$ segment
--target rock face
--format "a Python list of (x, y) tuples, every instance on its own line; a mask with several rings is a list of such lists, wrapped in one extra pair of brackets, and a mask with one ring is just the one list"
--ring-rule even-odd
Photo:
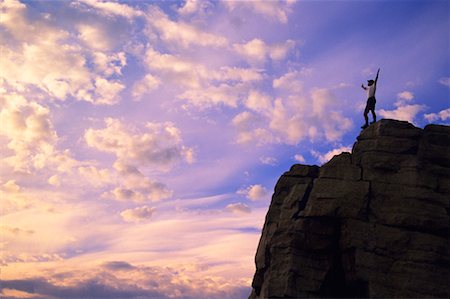
[(354, 145), (351, 153), (342, 153), (321, 167), (300, 165), (295, 165), (279, 179), (275, 189), (255, 258), (257, 269), (252, 283), (253, 291), (249, 298), (397, 297), (427, 297), (450, 298), (450, 247), (449, 243), (450, 223), (449, 209), (450, 193), (450, 126), (428, 125), (423, 130), (405, 122), (390, 120), (381, 120), (363, 131)]

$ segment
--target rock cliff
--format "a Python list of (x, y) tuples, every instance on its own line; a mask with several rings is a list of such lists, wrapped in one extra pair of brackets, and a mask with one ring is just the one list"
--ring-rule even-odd
[(411, 123), (384, 119), (372, 125), (361, 133), (353, 147), (352, 153), (343, 153), (334, 157), (322, 167), (315, 166), (295, 165), (280, 177), (275, 189), (255, 258), (256, 268), (250, 298), (401, 297), (429, 297), (450, 298), (450, 255), (449, 236), (450, 220), (449, 211), (450, 189), (450, 126), (429, 125), (422, 129), (414, 127)]

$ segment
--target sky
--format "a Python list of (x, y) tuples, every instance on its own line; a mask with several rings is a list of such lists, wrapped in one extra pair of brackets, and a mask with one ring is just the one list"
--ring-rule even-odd
[(430, 123), (450, 125), (449, 2), (444, 0), (342, 1), (107, 1), (87, 0), (65, 1), (32, 1), (0, 0), (0, 143), (1, 147), (0, 190), (1, 209), (0, 234), (1, 298), (248, 298), (255, 269), (254, 258), (264, 220), (277, 179), (295, 163), (323, 165), (334, 155), (351, 149), (361, 129), (367, 94), (361, 87), (380, 70), (376, 96), (378, 117), (408, 121), (421, 128)]

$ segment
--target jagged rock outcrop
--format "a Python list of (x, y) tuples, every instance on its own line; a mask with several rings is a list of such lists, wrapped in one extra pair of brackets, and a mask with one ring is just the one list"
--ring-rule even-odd
[(358, 138), (351, 153), (342, 153), (321, 167), (300, 165), (295, 165), (279, 179), (275, 189), (255, 258), (257, 268), (252, 284), (253, 290), (250, 298), (396, 297), (428, 297), (450, 298), (449, 206), (450, 194), (450, 126), (428, 125), (423, 130), (405, 122), (390, 120), (381, 120), (363, 131)]

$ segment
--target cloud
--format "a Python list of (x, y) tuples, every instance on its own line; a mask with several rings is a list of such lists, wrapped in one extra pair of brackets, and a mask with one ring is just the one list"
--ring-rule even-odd
[(110, 170), (105, 168), (103, 169), (99, 169), (95, 166), (91, 165), (86, 165), (88, 166), (81, 166), (77, 169), (80, 176), (84, 179), (90, 184), (97, 187), (101, 187), (110, 184), (114, 182), (114, 178), (113, 175)]
[(147, 206), (141, 206), (143, 207), (139, 207), (132, 209), (128, 209), (120, 213), (120, 214), (124, 221), (129, 222), (140, 222), (149, 220), (152, 216), (156, 208), (152, 208)]
[(244, 129), (248, 129), (251, 123), (252, 123), (257, 120), (257, 117), (253, 114), (251, 112), (245, 111), (241, 113), (240, 113), (233, 118), (232, 122), (234, 126), (240, 127)]
[[(103, 198), (111, 198), (122, 201), (144, 202), (170, 198), (173, 192), (164, 184), (149, 178), (142, 173), (148, 171), (153, 172), (167, 172), (175, 165), (183, 161), (193, 163), (195, 159), (194, 149), (186, 147), (183, 143), (179, 129), (169, 122), (163, 123), (146, 123), (144, 127), (139, 128), (131, 125), (125, 125), (119, 119), (105, 118), (106, 127), (101, 129), (88, 128), (85, 132), (84, 137), (88, 146), (100, 151), (114, 154), (116, 158), (113, 166), (119, 176), (114, 183), (119, 185), (112, 190), (103, 194)], [(99, 171), (91, 167), (78, 169), (94, 178), (93, 183), (99, 185), (108, 184), (111, 176), (107, 170)]]
[(90, 48), (95, 50), (104, 51), (110, 51), (113, 47), (113, 43), (104, 29), (97, 25), (97, 26), (92, 25), (88, 24), (79, 24), (77, 27), (78, 32), (78, 36), (81, 41)]
[[(32, 195), (26, 192), (23, 188), (19, 186), (15, 180), (10, 180), (0, 186), (0, 197), (2, 200), (2, 204), (1, 215), (3, 219), (2, 222), (5, 225), (12, 227), (18, 227), (19, 229), (30, 230), (29, 228), (24, 229), (21, 225), (7, 221), (7, 215), (13, 214), (15, 213), (32, 208), (35, 201)], [(7, 244), (5, 243), (8, 238), (4, 237), (2, 250), (6, 253), (0, 260), (0, 264), (5, 263)]]
[(139, 203), (150, 201), (155, 201), (163, 199), (170, 198), (173, 193), (165, 184), (158, 182), (153, 181), (149, 179), (142, 175), (127, 175), (124, 179), (120, 184), (122, 186), (116, 188), (108, 193), (103, 194), (104, 199), (110, 196), (117, 200), (122, 201), (133, 201)]
[(179, 95), (178, 94), (178, 98), (187, 101), (189, 104), (184, 106), (185, 108), (191, 106), (197, 107), (201, 109), (204, 109), (222, 105), (230, 107), (237, 108), (239, 101), (243, 99), (247, 91), (247, 87), (243, 84), (231, 85), (223, 83), (217, 86), (210, 86), (203, 88), (190, 89)]
[[(42, 195), (32, 209), (11, 215), (4, 219), (12, 231), (19, 231), (16, 235), (9, 233), (5, 236), (4, 261), (9, 264), (6, 272), (2, 272), (2, 281), (10, 281), (17, 276), (22, 281), (33, 281), (42, 277), (46, 281), (51, 281), (54, 287), (47, 289), (38, 284), (34, 286), (35, 294), (45, 298), (49, 297), (68, 298), (98, 297), (102, 287), (108, 289), (107, 298), (124, 298), (124, 291), (129, 289), (141, 292), (141, 296), (151, 296), (152, 292), (173, 298), (236, 298), (236, 289), (248, 286), (253, 266), (251, 262), (266, 209), (257, 209), (254, 214), (245, 213), (245, 206), (229, 207), (240, 216), (237, 222), (235, 213), (225, 213), (212, 207), (205, 209), (205, 205), (219, 200), (225, 202), (236, 195), (231, 194), (220, 199), (194, 200), (182, 209), (177, 208), (178, 203), (185, 205), (188, 200), (184, 200), (157, 203), (158, 217), (154, 217), (154, 209), (148, 206), (130, 207), (119, 216), (116, 211), (117, 206), (109, 207), (102, 202), (90, 199), (81, 207), (79, 202), (68, 199), (66, 203), (56, 200), (52, 212), (39, 208), (41, 204), (56, 197)], [(22, 284), (2, 283), (2, 287), (25, 291)], [(125, 225), (121, 222), (126, 219), (140, 225)], [(95, 280), (100, 287), (87, 288)], [(11, 182), (10, 189), (18, 189)], [(26, 233), (31, 227), (35, 233)], [(24, 275), (16, 275), (22, 271)], [(62, 236), (55, 239), (55, 235)]]
[[(28, 273), (36, 273), (43, 269), (35, 265), (40, 262), (43, 267), (54, 267), (54, 263), (58, 263), (81, 252), (86, 253), (100, 244), (104, 247), (106, 243), (102, 237), (98, 226), (104, 219), (105, 205), (90, 197), (85, 204), (79, 194), (86, 194), (86, 190), (80, 190), (83, 185), (78, 185), (78, 190), (64, 188), (60, 191), (54, 187), (46, 190), (45, 186), (33, 187), (29, 182), (21, 188), (15, 183), (10, 182), (6, 187), (1, 187), (2, 209), (2, 223), (19, 230), (20, 234), (10, 235), (2, 235), (2, 255), (0, 263), (10, 265), (8, 273), (2, 271), (2, 278), (15, 277), (25, 277), (21, 271)], [(13, 184), (15, 191), (10, 190)], [(28, 231), (33, 231), (33, 233), (24, 233)], [(110, 228), (112, 223), (109, 221)]]
[(9, 178), (20, 177), (24, 175), (33, 175), (33, 179), (27, 179), (30, 183), (40, 181), (40, 183), (47, 183), (53, 186), (58, 187), (66, 183), (64, 177), (73, 174), (73, 170), (84, 164), (89, 164), (89, 162), (82, 162), (75, 159), (69, 149), (60, 149), (61, 138), (57, 134), (53, 123), (50, 108), (16, 93), (5, 93), (0, 101), (0, 117), (2, 121), (0, 128), (0, 133), (3, 150), (1, 160), (2, 165)]
[(123, 270), (126, 271), (135, 269), (137, 268), (128, 263), (123, 261), (109, 261), (102, 264), (102, 267), (108, 270), (117, 271)]
[(226, 209), (229, 211), (235, 213), (251, 213), (251, 210), (249, 206), (243, 203), (233, 203), (228, 205), (227, 204)]
[(168, 298), (156, 291), (145, 291), (141, 289), (134, 289), (128, 285), (117, 287), (109, 284), (113, 282), (120, 283), (115, 277), (106, 282), (99, 278), (93, 277), (89, 279), (83, 279), (76, 285), (59, 285), (53, 284), (44, 278), (13, 280), (4, 281), (2, 284), (2, 293), (5, 292), (10, 295), (12, 290), (16, 290), (27, 295), (22, 298), (44, 298), (48, 297), (53, 298), (109, 298), (136, 298), (144, 296), (150, 296), (153, 298)]
[[(230, 286), (219, 278), (209, 276), (200, 281), (192, 281), (189, 277), (189, 271), (185, 269), (173, 269), (166, 267), (134, 266), (124, 261), (114, 261), (105, 263), (96, 269), (91, 269), (83, 271), (75, 271), (63, 273), (47, 273), (48, 277), (40, 276), (18, 279), (2, 279), (1, 292), (2, 296), (9, 296), (20, 295), (20, 298), (138, 298), (153, 298), (157, 299), (180, 298), (193, 299), (197, 298), (226, 299), (243, 298), (251, 291), (249, 287), (242, 284), (238, 286)], [(60, 277), (64, 277), (64, 284), (62, 282)]]
[(274, 142), (274, 137), (271, 132), (267, 129), (262, 127), (265, 125), (265, 119), (259, 115), (248, 111), (245, 111), (238, 114), (232, 119), (232, 123), (237, 130), (238, 130), (238, 134), (236, 139), (236, 143), (241, 144), (256, 143), (257, 145), (261, 145)]
[(208, 14), (208, 13), (213, 6), (212, 2), (207, 1), (195, 0), (186, 0), (184, 4), (184, 5), (177, 9), (177, 11), (181, 16), (185, 17), (195, 15), (200, 15), (202, 16)]
[(184, 160), (189, 162), (192, 158), (192, 154), (191, 149), (182, 144), (181, 134), (178, 128), (173, 124), (169, 122), (163, 123), (155, 123), (149, 122), (142, 128), (127, 126), (120, 120), (111, 118), (107, 118), (104, 120), (106, 127), (102, 129), (96, 129), (90, 128), (86, 130), (84, 135), (87, 145), (100, 151), (112, 153), (117, 157), (115, 167), (119, 170), (128, 167), (150, 167), (157, 170), (163, 171), (167, 171), (177, 162)]
[[(238, 103), (246, 96), (252, 82), (259, 81), (263, 79), (262, 71), (257, 69), (233, 67), (226, 66), (215, 68), (210, 68), (203, 64), (192, 60), (185, 56), (165, 53), (161, 53), (151, 48), (148, 48), (145, 55), (146, 66), (152, 71), (154, 77), (159, 77), (156, 80), (177, 86), (174, 89), (181, 92), (175, 97), (187, 101), (185, 108), (190, 107), (194, 107), (203, 109), (223, 105), (233, 107), (237, 107)], [(139, 86), (136, 95), (139, 95)]]
[(300, 93), (304, 91), (303, 87), (304, 85), (300, 78), (302, 76), (302, 72), (294, 71), (290, 71), (288, 72), (282, 76), (273, 80), (273, 87), (278, 89), (287, 91), (293, 93)]
[(186, 0), (183, 6), (182, 6), (177, 10), (180, 15), (187, 15), (192, 14), (200, 10), (202, 2), (203, 1), (193, 0)]
[(58, 187), (62, 184), (61, 183), (60, 179), (58, 175), (54, 175), (52, 176), (48, 179), (48, 183), (51, 185)]
[(450, 87), (450, 77), (444, 77), (439, 79), (439, 83), (445, 86)]
[(311, 92), (312, 104), (312, 112), (315, 117), (319, 120), (319, 126), (322, 126), (325, 136), (328, 141), (335, 141), (341, 139), (344, 133), (351, 129), (352, 125), (352, 121), (348, 118), (344, 117), (340, 111), (338, 110), (341, 105), (339, 101), (330, 90), (322, 88), (320, 89), (315, 89)]
[[(235, 214), (216, 210), (211, 203), (226, 202), (236, 195), (220, 196), (216, 199), (184, 199), (155, 203), (159, 217), (154, 217), (153, 206), (128, 207), (118, 215), (117, 205), (111, 206), (104, 201), (88, 198), (83, 205), (78, 196), (66, 191), (57, 196), (39, 190), (40, 194), (32, 194), (32, 207), (2, 217), (12, 231), (19, 231), (15, 235), (11, 233), (5, 234), (4, 260), (9, 266), (2, 274), (3, 297), (7, 289), (25, 291), (35, 289), (35, 295), (44, 298), (67, 298), (100, 297), (103, 289), (107, 289), (106, 298), (133, 298), (130, 290), (141, 296), (155, 298), (154, 293), (173, 298), (236, 298), (238, 289), (245, 288), (248, 296), (249, 278), (254, 270), (252, 259), (262, 225), (266, 208), (256, 209), (253, 214), (245, 213), (245, 206), (229, 206), (233, 211), (240, 214), (237, 222)], [(5, 188), (14, 192), (21, 188), (11, 181)], [(51, 281), (52, 285), (32, 284), (41, 279), (46, 282)], [(127, 219), (140, 225), (125, 225), (121, 222)], [(26, 233), (31, 228), (35, 233)], [(20, 277), (13, 284), (14, 277)], [(26, 285), (34, 287), (25, 290)], [(184, 209), (178, 208), (179, 203)], [(234, 244), (240, 244), (238, 249)]]
[(342, 153), (343, 152), (351, 152), (352, 150), (351, 146), (341, 146), (341, 147), (333, 149), (323, 154), (321, 154), (318, 152), (314, 150), (311, 151), (311, 154), (315, 157), (316, 157), (318, 162), (322, 164), (326, 163), (327, 162), (332, 159), (335, 155), (338, 155)]
[(428, 122), (443, 121), (450, 119), (450, 108), (442, 110), (441, 111), (437, 113), (433, 113), (425, 114), (424, 117)]
[(146, 19), (148, 24), (152, 30), (157, 32), (161, 40), (167, 44), (187, 48), (190, 46), (197, 46), (221, 48), (227, 46), (228, 42), (226, 38), (221, 36), (206, 32), (187, 23), (181, 21), (175, 22), (169, 19), (167, 15), (157, 7), (153, 6), (149, 8), (149, 9), (146, 15)]
[(255, 143), (259, 145), (269, 143), (278, 143), (297, 144), (302, 140), (307, 138), (314, 140), (323, 137), (328, 141), (338, 141), (352, 128), (353, 124), (351, 120), (343, 115), (341, 102), (330, 89), (322, 88), (314, 88), (308, 92), (304, 90), (300, 77), (304, 74), (296, 72), (290, 72), (272, 81), (276, 91), (275, 96), (280, 95), (274, 99), (258, 91), (250, 91), (248, 97), (243, 103), (253, 112), (247, 111), (241, 112), (233, 118), (232, 123), (238, 131), (237, 143)]
[[(296, 144), (306, 138), (313, 140), (323, 137), (329, 141), (335, 141), (340, 140), (345, 133), (351, 129), (353, 125), (351, 120), (343, 115), (341, 108), (342, 106), (341, 101), (330, 89), (322, 88), (313, 88), (311, 91), (305, 90), (302, 78), (308, 75), (308, 70), (289, 72), (273, 80), (273, 85), (275, 93), (275, 98), (271, 99), (261, 94), (255, 93), (255, 97), (249, 97), (252, 101), (248, 100), (247, 103), (253, 103), (258, 101), (259, 103), (247, 106), (257, 113), (255, 114), (241, 114), (240, 122), (233, 120), (233, 123), (238, 127), (240, 140), (246, 142), (251, 142), (255, 140), (254, 133), (256, 128), (268, 132), (264, 135), (272, 137), (263, 141), (270, 142)], [(259, 119), (259, 123), (250, 120), (250, 116), (254, 119)], [(251, 123), (252, 125), (242, 126), (247, 123)], [(246, 136), (245, 140), (240, 136)]]
[(397, 97), (402, 100), (410, 101), (414, 98), (414, 94), (412, 92), (408, 91), (404, 91), (399, 93), (398, 92)]
[(208, 78), (220, 81), (232, 81), (245, 83), (249, 82), (260, 81), (264, 78), (263, 74), (263, 70), (259, 69), (223, 66), (218, 70), (214, 70), (208, 73)]
[(135, 99), (139, 100), (141, 99), (143, 95), (157, 89), (161, 84), (160, 80), (154, 76), (150, 74), (146, 74), (145, 77), (135, 83), (133, 87), (132, 94), (132, 95)]
[(2, 232), (2, 236), (5, 233), (15, 235), (32, 235), (36, 232), (32, 230), (26, 230), (16, 227), (2, 226), (1, 225), (0, 230)]
[(248, 96), (244, 101), (244, 105), (249, 109), (264, 114), (269, 113), (273, 109), (271, 97), (257, 90), (251, 90), (248, 95)]
[(261, 15), (265, 18), (269, 20), (279, 22), (284, 24), (288, 22), (288, 15), (291, 11), (291, 8), (295, 1), (225, 1), (224, 3), (226, 8), (231, 11), (239, 9), (246, 9), (251, 11), (254, 13)]
[(262, 40), (258, 39), (254, 39), (245, 44), (236, 44), (233, 46), (236, 52), (246, 58), (252, 61), (263, 63), (266, 59), (267, 54), (268, 50), (265, 43)]
[(148, 48), (145, 55), (145, 61), (148, 68), (158, 73), (161, 78), (168, 79), (164, 81), (172, 81), (185, 86), (193, 88), (200, 87), (202, 79), (207, 77), (207, 71), (205, 66), (193, 62), (186, 58), (170, 54), (163, 54), (151, 48)]
[(288, 40), (283, 43), (277, 44), (270, 46), (268, 56), (274, 61), (279, 61), (284, 59), (287, 57), (288, 53), (294, 49), (296, 44), (294, 40)]
[(306, 161), (304, 157), (302, 157), (304, 156), (300, 154), (296, 154), (294, 157), (295, 160), (301, 163), (305, 163)]
[(277, 158), (273, 157), (264, 156), (266, 157), (261, 157), (260, 159), (261, 163), (268, 165), (274, 166), (277, 165), (278, 161)]
[(321, 89), (314, 89), (308, 94), (289, 96), (283, 99), (280, 98), (275, 101), (274, 110), (270, 122), (270, 128), (276, 132), (283, 142), (290, 144), (295, 144), (305, 138), (315, 139), (322, 134), (329, 141), (335, 141), (341, 139), (344, 134), (352, 128), (352, 121), (344, 116), (339, 109), (339, 101), (336, 97), (329, 89)]
[(269, 195), (270, 195), (266, 188), (259, 184), (255, 184), (257, 185), (252, 185), (246, 188), (238, 190), (237, 193), (241, 195), (243, 195), (247, 198), (253, 201), (264, 200), (268, 199)]
[(124, 18), (131, 19), (143, 15), (143, 13), (125, 4), (114, 2), (99, 0), (79, 0), (78, 3), (94, 8), (95, 12), (106, 16), (113, 17), (119, 16)]
[(20, 190), (20, 186), (15, 183), (17, 182), (13, 180), (9, 180), (2, 186), (4, 191), (9, 192), (19, 192)]
[(413, 104), (412, 101), (414, 98), (414, 94), (409, 91), (404, 91), (397, 94), (397, 101), (393, 104), (397, 109), (391, 110), (380, 109), (379, 113), (382, 117), (387, 118), (400, 120), (407, 121), (413, 124), (415, 118), (418, 113), (424, 111), (427, 107), (426, 105), (418, 104)]
[(0, 186), (0, 196), (2, 199), (2, 216), (11, 213), (15, 211), (20, 210), (27, 208), (31, 205), (32, 200), (23, 192), (21, 187), (17, 183), (15, 180), (9, 180), (1, 185)]
[(404, 91), (397, 94), (397, 100), (394, 105), (398, 107), (408, 105), (414, 99), (414, 95), (412, 92), (408, 91)]
[(43, 167), (41, 160), (45, 160), (54, 154), (54, 146), (58, 138), (50, 118), (50, 110), (46, 107), (34, 102), (27, 101), (23, 96), (14, 93), (12, 94), (4, 94), (0, 104), (1, 109), (0, 116), (2, 123), (0, 127), (0, 135), (5, 136), (8, 141), (7, 147), (12, 153), (12, 155), (5, 151), (3, 155), (3, 161), (8, 165), (12, 166), (15, 171), (29, 172), (34, 169)]
[[(74, 33), (55, 26), (53, 22), (43, 14), (33, 18), (26, 17), (29, 11), (27, 6), (17, 1), (2, 2), (2, 21), (1, 25), (7, 40), (2, 46), (2, 71), (0, 76), (8, 90), (23, 92), (36, 86), (39, 90), (33, 90), (32, 94), (39, 92), (54, 99), (63, 100), (73, 97), (81, 101), (87, 101), (94, 104), (111, 105), (119, 102), (118, 94), (125, 86), (116, 78), (109, 78), (114, 74), (119, 74), (122, 67), (126, 64), (123, 54), (112, 54), (105, 58), (99, 51), (111, 50), (113, 43), (109, 35), (102, 26), (88, 23), (76, 24), (72, 27), (78, 29), (77, 35), (78, 39), (73, 38)], [(120, 64), (112, 65), (117, 59), (120, 55)], [(95, 64), (90, 65), (91, 59)]]
[[(189, 103), (183, 107), (188, 107), (193, 106), (202, 109), (210, 108), (216, 106), (226, 106), (236, 108), (247, 97), (253, 82), (262, 80), (261, 71), (253, 69), (246, 69), (234, 67), (222, 67), (218, 70), (206, 70), (206, 68), (196, 68), (204, 71), (193, 75), (198, 77), (197, 81), (200, 85), (194, 84), (188, 89), (177, 97)], [(247, 98), (246, 102), (251, 105), (256, 104)]]
[(295, 42), (292, 40), (288, 40), (284, 43), (272, 45), (267, 45), (263, 40), (259, 39), (254, 39), (244, 44), (234, 44), (233, 48), (236, 53), (240, 55), (250, 63), (253, 64), (262, 64), (266, 62), (269, 58), (274, 61), (278, 61), (284, 59), (287, 55), (295, 46)]
[(104, 76), (109, 77), (115, 75), (122, 75), (122, 69), (127, 63), (126, 56), (125, 52), (120, 52), (108, 54), (103, 52), (92, 52), (93, 61), (95, 65), (95, 69)]
[(118, 95), (126, 86), (114, 80), (108, 80), (102, 77), (96, 77), (94, 82), (95, 93), (99, 97), (95, 100), (89, 97), (93, 102), (94, 100), (96, 104), (113, 105), (119, 102), (120, 99)]
[[(159, 86), (156, 82), (165, 82), (161, 87), (173, 86), (172, 91), (175, 95), (175, 98), (186, 101), (185, 109), (194, 108), (203, 110), (219, 106), (223, 106), (237, 108), (240, 103), (246, 98), (253, 85), (258, 82), (264, 80), (264, 70), (251, 67), (245, 68), (231, 65), (217, 66), (215, 62), (201, 61), (191, 58), (192, 54), (166, 52), (168, 53), (162, 53), (150, 47), (146, 49), (144, 60), (147, 68), (153, 78), (150, 82), (150, 90)], [(139, 82), (135, 87), (135, 96), (139, 96), (143, 90), (147, 90), (144, 82)]]
[(389, 110), (381, 109), (380, 108), (379, 113), (382, 117), (387, 118), (406, 121), (413, 123), (415, 118), (418, 113), (425, 110), (427, 106), (423, 105), (417, 104), (412, 104), (410, 105), (405, 105), (399, 106), (395, 109), (393, 110)]

